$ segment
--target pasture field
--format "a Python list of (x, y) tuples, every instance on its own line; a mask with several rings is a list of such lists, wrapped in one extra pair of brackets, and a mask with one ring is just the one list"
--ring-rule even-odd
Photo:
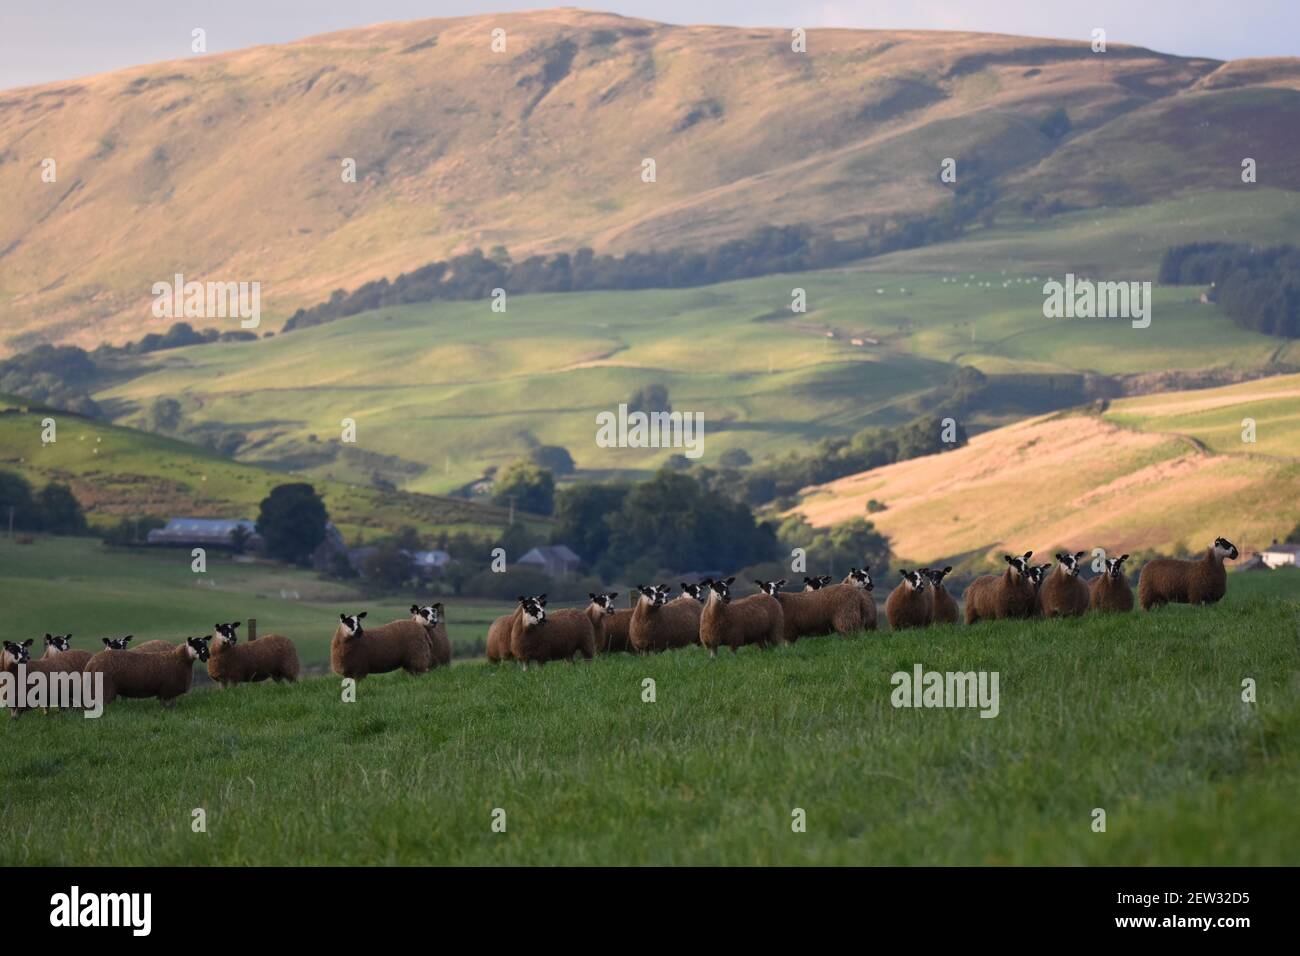
[[(1193, 865), (1294, 864), (1300, 860), (1300, 820), (1293, 807), (1300, 776), (1300, 571), (1233, 575), (1223, 604), (1064, 622), (1003, 622), (976, 627), (810, 639), (767, 652), (750, 647), (711, 662), (700, 647), (646, 658), (619, 656), (529, 670), (467, 663), (417, 679), (389, 674), (360, 682), (356, 703), (342, 703), (336, 678), (308, 678), (295, 685), (195, 690), (169, 711), (150, 700), (116, 703), (97, 721), (67, 713), (0, 721), (0, 778), (5, 781), (0, 843), (1, 864), (1004, 864)], [(999, 716), (983, 720), (975, 710), (893, 708), (890, 675), (920, 663), (926, 670), (999, 672)], [(1257, 703), (1242, 702), (1244, 679), (1257, 682)], [(791, 831), (795, 808), (806, 811), (807, 832)], [(506, 811), (506, 833), (490, 829), (495, 808)], [(1106, 832), (1092, 832), (1095, 808), (1106, 810)], [(206, 833), (191, 830), (196, 808), (206, 811)], [(655, 680), (656, 702), (642, 702), (645, 678)], [(51, 801), (66, 824), (50, 825)]]
[[(407, 491), (446, 492), (525, 455), (534, 443), (564, 445), (586, 472), (646, 475), (679, 449), (612, 449), (595, 445), (596, 414), (615, 409), (642, 385), (664, 383), (676, 410), (705, 412), (705, 464), (728, 449), (743, 448), (756, 459), (800, 449), (865, 426), (899, 424), (924, 411), (961, 364), (989, 373), (1046, 376), (1090, 371), (1111, 375), (1218, 368), (1261, 369), (1273, 362), (1300, 362), (1298, 346), (1238, 328), (1216, 306), (1198, 304), (1199, 287), (1156, 287), (1150, 328), (1134, 329), (1126, 319), (1044, 320), (1042, 284), (1053, 272), (1007, 274), (1004, 264), (995, 269), (881, 272), (844, 269), (758, 278), (692, 289), (511, 296), (505, 313), (492, 313), (488, 301), (431, 303), (381, 309), (267, 339), (198, 346), (145, 355), (126, 362), (121, 375), (104, 380), (93, 395), (119, 423), (140, 426), (157, 397), (177, 397), (188, 426), (235, 427), (249, 436), (240, 460), (292, 466), (308, 476), (366, 484), (377, 470)], [(357, 421), (357, 446), (340, 446), (337, 424), (345, 417)], [(1004, 424), (1016, 415), (991, 409), (974, 416), (973, 425)], [(807, 313), (790, 311), (795, 287), (807, 293)], [(1137, 279), (1149, 273), (1148, 265), (1102, 276)], [(1093, 217), (1130, 217), (1131, 213), (1106, 211)], [(1078, 274), (1097, 276), (1084, 259)], [(1071, 237), (1082, 225), (1059, 225)]]
[(210, 552), (206, 574), (192, 573), (188, 549), (107, 549), (98, 540), (46, 537), (24, 546), (0, 537), (0, 604), (9, 609), (6, 633), (35, 638), (38, 647), (45, 632), (74, 634), (74, 646), (88, 650), (100, 648), (100, 637), (135, 634), (134, 645), (156, 638), (178, 642), (186, 636), (211, 634), (215, 623), (256, 617), (259, 634), (281, 633), (295, 640), (305, 670), (328, 671), (329, 641), (340, 612), (368, 611), (368, 621), (379, 622), (409, 617), (409, 604), (442, 600), (452, 606), (449, 634), (456, 656), (482, 655), (490, 620), (506, 611), (498, 602), (411, 594), (407, 599), (366, 597), (348, 583), (322, 581), (313, 573), (266, 563), (236, 563)]

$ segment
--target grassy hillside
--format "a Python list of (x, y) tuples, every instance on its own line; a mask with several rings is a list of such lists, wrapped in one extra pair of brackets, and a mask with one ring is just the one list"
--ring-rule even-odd
[[(237, 563), (217, 554), (209, 554), (206, 574), (193, 573), (188, 549), (107, 549), (96, 539), (42, 538), (25, 545), (0, 537), (0, 599), (10, 610), (8, 633), (40, 642), (44, 632), (73, 633), (75, 646), (89, 650), (99, 646), (101, 637), (135, 634), (135, 644), (154, 639), (178, 641), (185, 636), (211, 633), (216, 622), (257, 618), (259, 634), (281, 633), (295, 640), (304, 667), (316, 671), (328, 670), (329, 641), (341, 611), (368, 610), (370, 619), (381, 622), (408, 617), (410, 603), (436, 600), (417, 591), (398, 597), (365, 597), (351, 584), (321, 581), (314, 573), (263, 563)], [(452, 599), (448, 633), (457, 656), (482, 656), (490, 620), (509, 609), (495, 601)]]
[[(292, 475), (236, 462), (190, 444), (66, 413), (29, 409), (13, 399), (0, 399), (0, 468), (18, 472), (38, 487), (51, 479), (70, 485), (94, 526), (111, 525), (124, 516), (182, 516), (257, 517), (259, 503), (275, 485), (295, 480)], [(334, 522), (350, 542), (358, 535), (373, 537), (411, 525), (424, 533), (461, 530), (482, 533), (507, 526), (508, 515), (504, 510), (459, 499), (395, 492), (312, 479)], [(53, 417), (56, 424), (55, 442), (42, 442), (43, 419)]]
[[(666, 382), (676, 408), (706, 415), (705, 462), (737, 446), (759, 459), (871, 424), (895, 424), (933, 407), (925, 393), (946, 381), (960, 363), (994, 374), (1054, 375), (1084, 371), (1123, 376), (1158, 370), (1257, 369), (1272, 362), (1300, 364), (1300, 346), (1240, 329), (1190, 287), (1156, 288), (1152, 326), (1138, 331), (1122, 320), (1044, 320), (1042, 283), (1049, 274), (1117, 274), (1122, 246), (1113, 236), (1144, 237), (1144, 251), (1121, 276), (1150, 277), (1166, 245), (1254, 226), (1257, 236), (1300, 234), (1300, 202), (1277, 192), (1268, 211), (1258, 205), (1232, 219), (1228, 197), (1204, 199), (1192, 217), (1187, 200), (1150, 207), (1146, 219), (1122, 210), (1065, 215), (1051, 224), (943, 245), (951, 261), (936, 272), (827, 271), (754, 279), (694, 289), (513, 296), (505, 313), (493, 313), (486, 302), (444, 302), (378, 310), (266, 340), (198, 346), (141, 356), (96, 387), (95, 398), (120, 422), (140, 424), (155, 397), (178, 397), (187, 424), (234, 426), (250, 436), (241, 458), (289, 465), (315, 477), (367, 482), (376, 470), (409, 491), (444, 492), (525, 454), (532, 442), (565, 445), (584, 470), (647, 472), (673, 451), (598, 448), (594, 415), (615, 408), (643, 384)], [(1006, 272), (1008, 244), (1033, 246), (1051, 272)], [(339, 423), (345, 416), (358, 422), (357, 446), (339, 444)], [(807, 290), (807, 314), (789, 312), (793, 288)], [(1008, 422), (1014, 411), (978, 416), (972, 424)], [(1226, 213), (1215, 231), (1205, 231), (1213, 209)]]
[[(180, 272), (193, 279), (261, 281), (268, 325), (340, 288), (402, 271), (463, 248), (504, 243), (517, 253), (591, 245), (602, 251), (713, 244), (769, 224), (808, 223), (841, 236), (890, 231), (908, 217), (931, 214), (951, 198), (936, 176), (943, 158), (957, 158), (959, 182), (1002, 188), (1006, 211), (1039, 196), (1095, 205), (1150, 201), (1227, 187), (1244, 149), (1260, 162), (1261, 182), (1286, 190), (1300, 185), (1293, 156), (1299, 97), (1294, 59), (1225, 63), (1112, 44), (1103, 58), (1091, 52), (1085, 35), (1069, 40), (919, 31), (812, 30), (804, 53), (791, 52), (789, 28), (680, 27), (598, 13), (563, 9), (380, 25), (214, 56), (200, 56), (0, 94), (0, 190), (8, 199), (0, 230), (2, 330), (11, 346), (46, 340), (91, 343), (137, 337), (152, 283)], [(1069, 130), (1050, 131), (1043, 121), (1058, 108), (1068, 114)], [(57, 161), (57, 182), (38, 179), (46, 158)], [(640, 181), (644, 158), (657, 161), (656, 182)], [(493, 28), (507, 31), (505, 52), (490, 48)], [(343, 181), (346, 159), (356, 161), (356, 182)]]
[[(124, 701), (94, 721), (67, 714), (0, 721), (0, 771), (6, 781), (6, 811), (0, 818), (0, 864), (954, 864), (1241, 865), (1294, 863), (1300, 839), (1293, 797), (1300, 782), (1300, 687), (1296, 679), (1297, 573), (1235, 575), (1223, 605), (1068, 622), (1003, 622), (979, 627), (806, 640), (768, 653), (751, 648), (710, 661), (700, 647), (647, 658), (621, 656), (527, 671), (468, 663), (418, 679), (392, 674), (362, 681), (356, 703), (343, 704), (336, 679), (193, 692), (168, 712), (152, 701)], [(999, 672), (999, 716), (983, 720), (972, 710), (892, 708), (890, 675), (919, 663), (927, 670)], [(53, 794), (75, 827), (50, 827), (47, 809)], [(1242, 703), (1245, 677), (1257, 681), (1258, 704)], [(494, 807), (506, 810), (506, 833), (491, 832)], [(194, 808), (206, 810), (207, 833), (191, 831)], [(806, 811), (807, 832), (791, 832), (793, 809)], [(1106, 833), (1091, 831), (1094, 808), (1106, 810)], [(656, 703), (641, 702), (644, 679), (655, 679)]]
[[(1006, 548), (1051, 553), (1062, 546), (1077, 549), (1103, 547), (1110, 552), (1203, 547), (1223, 534), (1244, 550), (1265, 546), (1300, 523), (1300, 443), (1296, 442), (1300, 403), (1300, 376), (1290, 374), (1221, 388), (1138, 397), (1114, 402), (1104, 414), (1076, 412), (1039, 417), (974, 437), (967, 447), (866, 472), (806, 491), (798, 510), (817, 526), (866, 515), (866, 502), (875, 498), (887, 507), (869, 518), (890, 537), (895, 552), (907, 559), (926, 562), (956, 556), (983, 560)], [(1242, 443), (1242, 418), (1256, 421), (1256, 443)]]

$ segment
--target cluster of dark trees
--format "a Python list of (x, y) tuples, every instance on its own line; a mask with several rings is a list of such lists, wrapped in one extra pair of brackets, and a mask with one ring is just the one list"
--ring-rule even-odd
[(954, 199), (934, 216), (891, 222), (865, 236), (845, 239), (818, 233), (805, 226), (764, 226), (746, 238), (727, 241), (708, 251), (672, 250), (629, 253), (623, 256), (599, 255), (585, 246), (572, 254), (536, 255), (515, 263), (501, 246), (488, 255), (477, 249), (448, 260), (435, 261), (390, 281), (386, 278), (369, 282), (350, 292), (336, 289), (326, 302), (296, 312), (285, 324), (284, 331), (321, 324), (378, 308), (442, 300), (470, 300), (488, 297), (496, 287), (512, 294), (691, 287), (770, 274), (826, 268), (900, 249), (952, 238), (986, 210), (994, 195), (989, 189), (963, 186), (953, 188)]
[(1235, 323), (1250, 330), (1286, 338), (1300, 337), (1300, 249), (1290, 245), (1261, 248), (1235, 243), (1203, 242), (1171, 247), (1166, 253), (1160, 266), (1159, 281), (1164, 284), (1182, 284), (1214, 285), (1215, 297), (1226, 313)]
[(51, 481), (37, 492), (26, 478), (14, 472), (0, 471), (0, 529), (9, 529), (12, 508), (12, 527), (17, 531), (39, 531), (54, 534), (84, 534), (88, 526), (81, 504), (67, 485)]

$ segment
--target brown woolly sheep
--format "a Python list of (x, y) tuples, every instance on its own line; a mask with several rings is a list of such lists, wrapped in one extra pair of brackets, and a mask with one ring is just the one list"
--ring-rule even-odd
[(84, 668), (87, 673), (104, 673), (103, 705), (107, 706), (119, 697), (134, 698), (146, 698), (157, 697), (164, 706), (170, 706), (176, 698), (188, 691), (192, 683), (194, 660), (205, 662), (209, 659), (208, 637), (189, 637), (185, 643), (175, 647), (171, 653), (138, 654), (122, 653), (112, 649), (96, 653)]
[(362, 620), (368, 613), (363, 611), (355, 615), (340, 614), (340, 622), (331, 640), (331, 669), (340, 676), (359, 679), (371, 674), (403, 669), (413, 676), (428, 672), (432, 662), (432, 649), (424, 626), (409, 619), (394, 621), (373, 629), (365, 629)]
[(586, 660), (591, 660), (595, 653), (595, 636), (591, 621), (583, 610), (561, 609), (549, 614), (546, 610), (546, 594), (533, 597), (518, 596), (522, 614), (513, 624), (511, 636), (511, 653), (525, 671), (531, 661), (541, 666), (548, 660), (572, 660), (575, 653), (581, 653)]
[[(596, 653), (606, 653), (610, 643), (606, 629), (607, 623), (620, 613), (620, 609), (616, 609), (613, 602), (619, 592), (612, 592), (601, 594), (589, 593), (590, 602), (585, 611), (592, 625), (595, 642)], [(622, 612), (630, 619), (630, 609)]]
[(127, 650), (127, 644), (132, 640), (133, 635), (127, 635), (127, 636), (113, 639), (107, 638), (102, 639), (107, 650)]
[(927, 576), (930, 582), (933, 595), (934, 612), (933, 623), (938, 624), (957, 624), (960, 618), (960, 612), (956, 601), (948, 591), (943, 583), (944, 578), (953, 571), (951, 566), (947, 566), (942, 569), (922, 569), (921, 572)]
[(1170, 603), (1206, 604), (1218, 602), (1226, 594), (1227, 576), (1223, 563), (1225, 559), (1237, 560), (1238, 549), (1225, 538), (1217, 537), (1200, 560), (1156, 559), (1148, 562), (1140, 572), (1138, 589), (1140, 606), (1144, 611)]
[(512, 631), (514, 623), (522, 613), (522, 608), (518, 607), (510, 614), (501, 616), (495, 619), (490, 625), (486, 642), (486, 654), (489, 662), (496, 664), (512, 659), (510, 644)]
[(965, 592), (965, 620), (968, 625), (983, 620), (1032, 617), (1034, 612), (1036, 593), (1030, 578), (1029, 558), (1033, 555), (1031, 550), (1022, 556), (1003, 555), (1008, 567), (1002, 575), (983, 575), (974, 580)]
[(45, 643), (45, 649), (42, 659), (47, 660), (57, 656), (61, 664), (69, 671), (82, 671), (93, 655), (90, 651), (71, 648), (71, 643), (72, 634), (60, 636), (47, 633), (44, 637)]
[(1030, 617), (1039, 618), (1044, 618), (1042, 602), (1041, 588), (1047, 573), (1051, 568), (1051, 564), (1031, 565), (1028, 570), (1029, 581), (1033, 588), (1034, 594), (1033, 608)]
[(1134, 605), (1133, 593), (1128, 581), (1122, 570), (1122, 564), (1129, 558), (1129, 554), (1123, 554), (1118, 559), (1105, 558), (1105, 571), (1090, 582), (1090, 609), (1095, 611), (1110, 612), (1131, 612)]
[(864, 624), (863, 630), (876, 630), (877, 610), (873, 594), (874, 586), (869, 570), (869, 566), (860, 569), (855, 567), (851, 569), (841, 583), (852, 585), (860, 591)]
[(424, 626), (431, 645), (432, 667), (451, 665), (452, 649), (446, 628), (444, 605), (440, 601), (427, 606), (411, 605), (412, 619)]
[(933, 591), (928, 576), (919, 571), (908, 571), (904, 569), (900, 571), (902, 579), (900, 583), (891, 593), (886, 602), (886, 614), (892, 631), (918, 627), (926, 627), (933, 623), (934, 613)]
[(254, 641), (239, 645), (236, 632), (241, 621), (215, 625), (217, 633), (211, 641), (207, 670), (210, 678), (224, 688), (243, 682), (259, 682), (271, 678), (277, 682), (284, 681), (293, 682), (297, 679), (300, 668), (298, 655), (295, 646), (289, 638), (276, 634), (265, 635)]
[(1039, 601), (1046, 618), (1081, 616), (1087, 611), (1089, 604), (1089, 590), (1087, 584), (1079, 578), (1080, 567), (1079, 561), (1086, 556), (1086, 551), (1072, 553), (1064, 552), (1056, 554), (1057, 565), (1043, 580), (1039, 590)]
[(652, 586), (637, 586), (639, 598), (629, 624), (629, 646), (637, 653), (657, 652), (692, 645), (699, 641), (699, 626), (702, 609), (701, 603), (692, 597), (682, 596), (670, 601), (668, 585)]
[(874, 603), (866, 590), (853, 584), (821, 585), (817, 588), (796, 592), (783, 592), (779, 590), (786, 582), (782, 579), (774, 582), (755, 581), (761, 590), (778, 601), (783, 609), (783, 640), (789, 643), (806, 636), (817, 636), (834, 633), (849, 635), (875, 628)]
[(131, 648), (130, 651), (134, 653), (168, 653), (176, 649), (180, 645), (166, 640), (157, 639), (152, 640)]
[(723, 581), (710, 582), (711, 593), (703, 608), (699, 624), (699, 640), (713, 659), (719, 646), (729, 646), (733, 653), (744, 644), (758, 644), (765, 647), (786, 643), (783, 633), (784, 617), (781, 603), (769, 593), (762, 593), (733, 601), (730, 596), (730, 586), (736, 578), (729, 577)]

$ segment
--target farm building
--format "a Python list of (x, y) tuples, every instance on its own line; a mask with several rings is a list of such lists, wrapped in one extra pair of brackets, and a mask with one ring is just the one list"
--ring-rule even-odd
[(571, 573), (576, 572), (581, 562), (580, 557), (565, 545), (551, 545), (535, 547), (519, 558), (517, 563), (533, 567), (554, 578), (562, 578)]
[(246, 519), (216, 519), (183, 517), (170, 519), (163, 528), (148, 531), (147, 544), (154, 545), (184, 547), (233, 547), (232, 535), (238, 527), (247, 535), (244, 545), (246, 550), (259, 550), (263, 541), (256, 531), (254, 522)]
[(1293, 567), (1300, 563), (1300, 544), (1280, 544), (1275, 540), (1272, 545), (1260, 551), (1259, 555), (1264, 564), (1271, 569), (1288, 566)]
[(432, 550), (423, 550), (406, 552), (411, 559), (414, 566), (422, 578), (429, 578), (441, 576), (445, 571), (450, 561), (450, 554), (443, 550), (436, 549)]

